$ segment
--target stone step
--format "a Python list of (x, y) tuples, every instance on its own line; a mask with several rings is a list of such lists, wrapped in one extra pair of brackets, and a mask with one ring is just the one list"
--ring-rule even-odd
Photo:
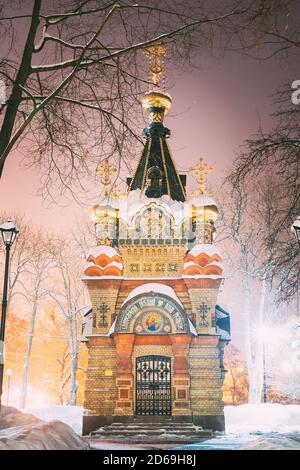
[[(141, 424), (133, 424), (117, 423), (113, 423), (109, 425), (110, 430), (111, 429), (117, 428), (118, 429), (122, 428), (126, 429), (130, 428), (132, 429), (147, 428), (151, 429), (155, 428), (159, 429), (162, 428), (166, 429), (167, 428), (174, 428), (174, 427), (182, 429), (195, 429), (195, 427), (192, 423), (180, 424), (177, 425), (164, 423), (153, 423), (149, 424), (145, 423)], [(197, 429), (203, 429), (199, 426), (196, 426)]]
[(180, 437), (191, 437), (195, 436), (203, 438), (207, 438), (212, 436), (212, 432), (208, 430), (192, 431), (185, 431), (173, 429), (165, 430), (161, 429), (161, 430), (148, 429), (132, 430), (121, 430), (123, 429), (117, 430), (118, 429), (112, 430), (102, 430), (100, 429), (91, 433), (91, 436), (95, 437), (106, 436), (106, 437), (113, 436), (139, 436), (143, 435), (144, 436), (158, 436), (158, 437), (166, 435), (172, 435)]
[(204, 431), (204, 430), (185, 429), (165, 428), (154, 428), (147, 427), (143, 428), (115, 428), (107, 429), (101, 428), (93, 432), (100, 433), (106, 433), (129, 434), (141, 434), (141, 433), (145, 434), (149, 433), (150, 434), (162, 434), (171, 433), (171, 434), (200, 433)]
[(133, 423), (128, 424), (121, 422), (115, 422), (110, 425), (104, 426), (93, 432), (89, 435), (96, 438), (115, 438), (119, 437), (131, 439), (138, 439), (142, 436), (153, 439), (157, 438), (159, 439), (170, 440), (172, 437), (177, 440), (190, 441), (188, 440), (206, 439), (212, 437), (213, 433), (211, 430), (207, 430), (197, 426), (190, 422), (176, 423), (173, 422), (169, 419), (158, 422), (148, 423), (147, 422)]

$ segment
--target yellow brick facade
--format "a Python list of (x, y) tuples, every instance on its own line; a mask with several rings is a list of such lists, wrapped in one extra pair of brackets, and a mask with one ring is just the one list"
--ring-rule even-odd
[(183, 269), (183, 260), (186, 247), (158, 247), (145, 246), (141, 247), (120, 247), (119, 251), (124, 261), (124, 277), (137, 277), (152, 278), (165, 277), (176, 278), (182, 275)]
[(191, 395), (191, 401), (192, 413), (198, 416), (209, 415), (223, 415), (223, 404), (222, 397), (223, 393), (222, 389), (223, 385), (223, 372), (220, 367), (220, 353), (218, 347), (209, 345), (207, 346), (192, 345), (190, 348), (189, 355), (191, 383), (191, 387), (190, 391)]
[[(188, 288), (189, 294), (190, 299), (192, 307), (192, 311), (196, 320), (196, 328), (197, 332), (202, 334), (205, 333), (211, 334), (215, 333), (215, 307), (217, 302), (217, 298), (218, 290), (214, 288), (205, 288), (201, 289), (193, 288)], [(201, 316), (206, 313), (203, 317)]]
[(94, 342), (100, 342), (100, 344), (93, 344), (93, 341), (90, 341), (89, 348), (89, 352), (88, 367), (86, 373), (85, 390), (85, 399), (84, 406), (87, 415), (113, 416), (114, 411), (118, 393), (116, 384), (117, 364), (118, 359), (116, 350), (112, 340), (96, 337)]

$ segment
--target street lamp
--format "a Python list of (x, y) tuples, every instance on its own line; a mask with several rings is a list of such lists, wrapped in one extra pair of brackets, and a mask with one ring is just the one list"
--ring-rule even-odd
[(295, 221), (292, 226), (292, 230), (294, 230), (296, 237), (297, 240), (300, 247), (300, 217), (299, 215)]
[(1, 410), (1, 399), (3, 388), (4, 357), (4, 349), (5, 327), (7, 304), (8, 283), (9, 269), (9, 265), (10, 249), (16, 238), (19, 232), (18, 228), (14, 222), (9, 218), (4, 224), (0, 225), (0, 229), (6, 252), (5, 259), (4, 284), (3, 288), (2, 305), (2, 310), (0, 332), (0, 412)]

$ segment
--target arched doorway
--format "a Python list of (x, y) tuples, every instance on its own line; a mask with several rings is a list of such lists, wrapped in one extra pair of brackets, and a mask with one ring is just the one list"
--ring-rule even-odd
[(154, 355), (149, 356), (136, 357), (136, 415), (156, 415), (167, 416), (172, 414), (171, 375), (171, 358), (166, 356)]

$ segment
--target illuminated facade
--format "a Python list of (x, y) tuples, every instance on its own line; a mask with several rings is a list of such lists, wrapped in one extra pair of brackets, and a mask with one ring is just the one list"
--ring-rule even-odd
[[(86, 317), (83, 331), (89, 354), (85, 385), (85, 411), (83, 427), (85, 433), (105, 424), (123, 421), (127, 422), (166, 416), (175, 421), (189, 421), (209, 429), (224, 429), (222, 390), (225, 371), (223, 367), (223, 350), (229, 339), (229, 315), (217, 305), (218, 291), (223, 278), (221, 256), (213, 244), (215, 228), (214, 223), (218, 215), (216, 204), (205, 188), (206, 174), (212, 170), (201, 160), (192, 170), (196, 173), (199, 189), (190, 199), (186, 194), (186, 176), (178, 173), (167, 142), (170, 132), (164, 125), (164, 117), (172, 102), (169, 95), (161, 91), (152, 91), (144, 96), (143, 105), (149, 116), (149, 123), (144, 131), (145, 145), (134, 174), (128, 180), (128, 193), (126, 198), (112, 197), (106, 189), (101, 202), (92, 209), (92, 216), (95, 226), (97, 245), (90, 250), (83, 278), (90, 295), (92, 309)], [(109, 184), (109, 175), (114, 169), (105, 161), (101, 171), (105, 185)]]

